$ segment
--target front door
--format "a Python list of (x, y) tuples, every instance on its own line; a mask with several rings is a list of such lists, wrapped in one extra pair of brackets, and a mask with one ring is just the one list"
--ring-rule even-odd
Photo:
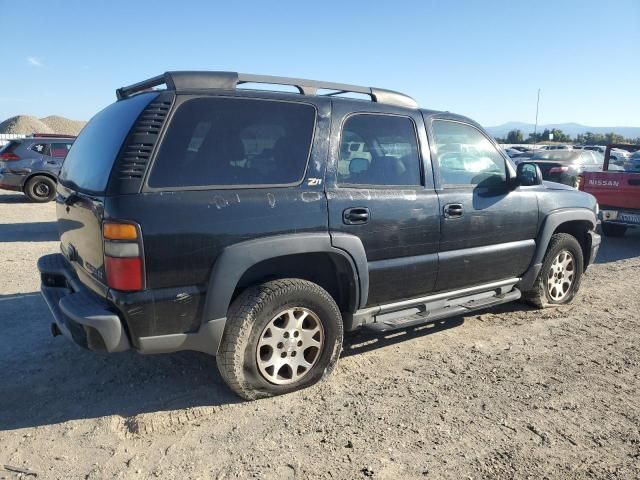
[(329, 227), (332, 234), (341, 233), (355, 235), (362, 241), (367, 257), (369, 272), (369, 287), (367, 305), (371, 306), (422, 295), (434, 290), (438, 266), (437, 251), (440, 233), (438, 198), (434, 189), (423, 119), (415, 110), (392, 108), (380, 104), (363, 105), (361, 112), (353, 114), (338, 102), (334, 102), (332, 118), (332, 141), (326, 188), (329, 205)]
[(443, 291), (521, 276), (528, 268), (535, 250), (535, 238), (538, 227), (538, 207), (536, 194), (528, 187), (509, 188), (508, 178), (514, 174), (505, 158), (481, 130), (471, 124), (443, 119), (435, 119), (430, 121), (435, 174), (440, 202), (441, 239), (436, 290)]

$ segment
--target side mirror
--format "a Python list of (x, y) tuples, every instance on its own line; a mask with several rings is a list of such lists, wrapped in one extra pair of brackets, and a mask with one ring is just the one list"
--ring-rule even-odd
[(542, 174), (537, 164), (530, 162), (522, 162), (517, 165), (516, 170), (516, 178), (515, 178), (517, 186), (533, 186), (542, 184)]

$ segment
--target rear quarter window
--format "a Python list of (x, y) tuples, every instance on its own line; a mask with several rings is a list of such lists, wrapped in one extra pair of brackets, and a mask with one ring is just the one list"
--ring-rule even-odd
[(312, 141), (315, 124), (315, 108), (308, 104), (267, 100), (236, 98), (198, 98), (185, 101), (177, 110), (168, 128), (149, 177), (147, 185), (151, 188), (209, 188), (238, 186), (287, 185), (300, 183), (304, 175)]
[(136, 95), (130, 98), (116, 102), (107, 107), (94, 116), (83, 129), (71, 147), (63, 164), (59, 178), (62, 183), (72, 188), (93, 193), (101, 193), (105, 191), (114, 162), (133, 124), (143, 110), (158, 94), (154, 92)]

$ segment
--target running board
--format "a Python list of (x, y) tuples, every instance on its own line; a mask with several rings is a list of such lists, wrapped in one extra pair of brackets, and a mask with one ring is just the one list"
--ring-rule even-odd
[(387, 313), (378, 312), (366, 318), (361, 318), (361, 327), (370, 331), (382, 332), (407, 328), (436, 321), (448, 317), (467, 314), (473, 311), (487, 308), (521, 299), (521, 292), (513, 286), (509, 291), (505, 292), (501, 289), (445, 300), (438, 300)]

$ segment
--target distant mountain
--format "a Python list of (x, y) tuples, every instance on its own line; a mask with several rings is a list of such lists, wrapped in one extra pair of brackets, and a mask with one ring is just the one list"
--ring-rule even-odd
[[(539, 133), (546, 129), (550, 130), (556, 128), (573, 137), (579, 134), (588, 132), (604, 134), (612, 132), (623, 136), (626, 138), (635, 138), (640, 137), (640, 127), (592, 127), (583, 125), (576, 123), (564, 123), (562, 124), (548, 124), (538, 125), (537, 130)], [(508, 122), (502, 125), (491, 127), (486, 127), (487, 132), (496, 137), (506, 137), (509, 131), (517, 129), (521, 130), (524, 134), (525, 139), (534, 131), (534, 124), (519, 122)]]

